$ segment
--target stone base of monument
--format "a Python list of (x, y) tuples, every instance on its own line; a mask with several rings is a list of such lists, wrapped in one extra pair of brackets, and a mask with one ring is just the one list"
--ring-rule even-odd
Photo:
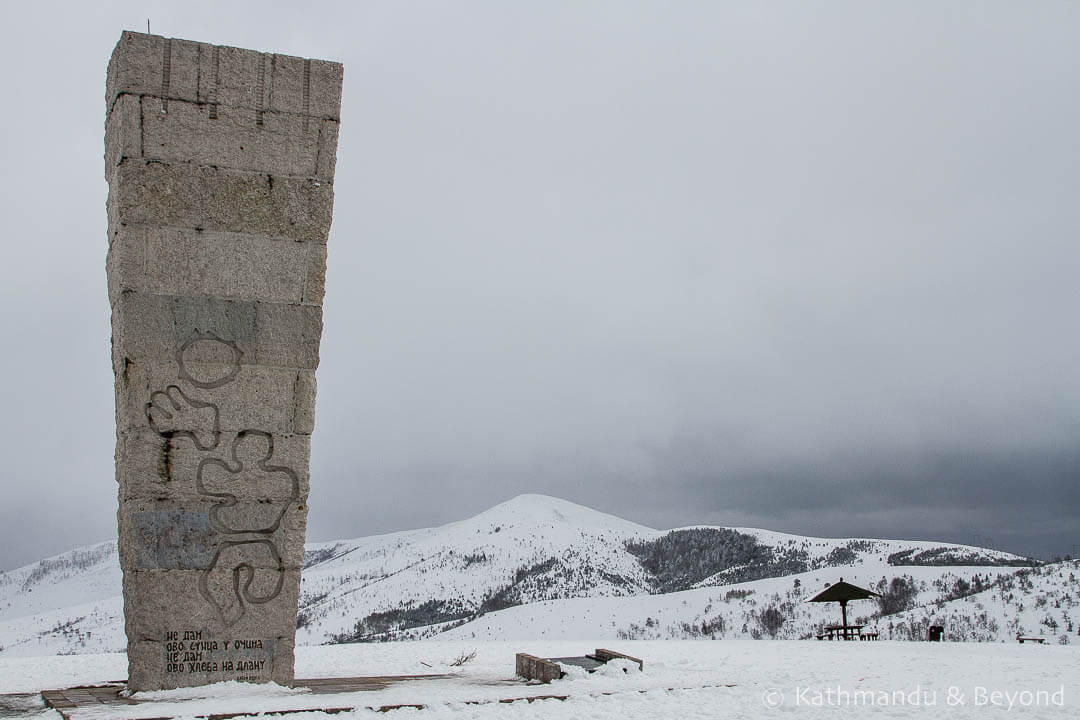
[[(263, 708), (255, 710), (219, 707), (211, 711), (192, 711), (187, 703), (192, 702), (205, 709), (216, 697), (214, 686), (204, 686), (202, 694), (187, 694), (185, 700), (165, 701), (154, 693), (129, 696), (127, 683), (123, 681), (40, 692), (40, 700), (46, 708), (55, 710), (66, 720), (90, 720), (107, 716), (111, 720), (163, 720), (175, 716), (192, 717), (216, 720), (263, 715), (281, 716), (315, 711), (333, 714), (365, 709), (383, 712), (403, 708), (424, 708), (424, 702), (407, 702), (389, 705), (362, 702), (354, 693), (378, 691), (415, 681), (456, 682), (456, 690), (450, 693), (466, 704), (507, 703), (550, 699), (565, 700), (569, 695), (555, 694), (526, 694), (525, 681), (549, 682), (564, 676), (563, 666), (575, 665), (591, 671), (614, 659), (630, 660), (643, 669), (641, 659), (610, 650), (597, 649), (595, 653), (579, 657), (541, 658), (522, 653), (516, 655), (516, 677), (499, 680), (470, 680), (459, 674), (427, 674), (297, 679), (292, 687), (307, 691), (278, 698), (274, 709)], [(0, 718), (24, 716), (26, 710), (41, 711), (41, 705), (29, 702), (31, 695), (0, 696)], [(472, 700), (462, 699), (461, 687), (471, 685), (478, 691)], [(163, 702), (174, 704), (163, 714)], [(6, 697), (13, 703), (9, 709), (3, 701)], [(428, 686), (427, 703), (431, 700), (431, 686)], [(492, 693), (492, 686), (505, 688)], [(5, 710), (20, 710), (9, 715)]]
[[(265, 711), (214, 713), (194, 716), (223, 720), (231, 718), (261, 715), (277, 716), (316, 711), (334, 714), (361, 709), (384, 711), (406, 707), (422, 707), (414, 704), (369, 706), (361, 704), (337, 705), (331, 695), (383, 690), (393, 685), (410, 681), (452, 679), (458, 676), (442, 674), (298, 679), (294, 687), (310, 689), (310, 693), (297, 697), (295, 708)], [(127, 684), (121, 680), (101, 685), (42, 691), (41, 699), (46, 707), (55, 710), (66, 720), (79, 720), (83, 717), (98, 716), (102, 706), (110, 706), (115, 710), (107, 716), (112, 720), (140, 720), (144, 717), (138, 707), (161, 701), (154, 699), (144, 700), (126, 695)], [(168, 720), (160, 715), (154, 715), (154, 720)], [(212, 686), (208, 686), (208, 697), (212, 697)]]
[[(236, 695), (236, 687), (218, 688), (213, 685), (183, 691), (185, 696), (167, 699), (156, 693), (127, 694), (128, 684), (123, 681), (30, 693), (0, 695), (0, 719), (35, 716), (47, 709), (55, 710), (64, 720), (165, 720), (177, 717), (217, 720), (258, 716), (286, 716), (310, 712), (334, 714), (364, 710), (383, 712), (407, 708), (421, 709), (451, 702), (467, 705), (501, 704), (547, 700), (569, 700), (571, 692), (548, 693), (520, 674), (514, 678), (472, 678), (458, 674), (404, 675), (298, 679), (294, 687), (299, 693), (279, 690), (269, 697), (265, 694), (267, 686), (252, 684), (252, 696)], [(583, 660), (602, 666), (601, 660), (621, 658), (643, 665), (639, 659), (610, 651), (600, 651), (592, 657), (536, 659), (549, 664), (562, 674), (560, 663), (575, 664)], [(412, 682), (418, 683), (403, 699), (401, 692), (392, 694), (398, 703), (363, 702), (362, 692), (392, 690)], [(579, 690), (576, 694), (597, 697), (618, 694), (614, 689), (583, 693)], [(646, 688), (632, 687), (627, 692), (645, 692)]]
[[(42, 691), (39, 698), (46, 708), (56, 710), (64, 720), (98, 720), (104, 716), (112, 720), (169, 720), (173, 717), (198, 718), (202, 720), (216, 720), (260, 716), (283, 716), (313, 712), (335, 714), (364, 710), (383, 712), (405, 708), (422, 709), (429, 706), (422, 702), (390, 704), (370, 704), (357, 701), (353, 693), (382, 690), (412, 681), (433, 680), (461, 681), (458, 675), (413, 675), (304, 679), (296, 680), (296, 688), (309, 688), (311, 692), (296, 696), (289, 706), (269, 710), (190, 712), (182, 702), (176, 704), (175, 714), (163, 715), (161, 701), (156, 698), (142, 699), (126, 696), (127, 683), (120, 681), (94, 686), (83, 686), (59, 690)], [(499, 681), (493, 684), (508, 688), (505, 694), (492, 697), (486, 693), (481, 699), (459, 701), (466, 705), (525, 702), (530, 703), (540, 700), (567, 700), (568, 694), (518, 694), (509, 689), (515, 686), (521, 687), (523, 682), (519, 678)], [(42, 711), (40, 704), (28, 702), (36, 696), (23, 695), (0, 696), (0, 718), (26, 716)], [(4, 697), (18, 702), (10, 707), (19, 711), (9, 714), (5, 713)], [(206, 686), (208, 696), (195, 700), (203, 705), (213, 697), (213, 686)]]

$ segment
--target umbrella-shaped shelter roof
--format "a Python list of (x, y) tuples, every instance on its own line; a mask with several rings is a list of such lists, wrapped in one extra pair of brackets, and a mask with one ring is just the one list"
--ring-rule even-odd
[(820, 593), (808, 600), (808, 602), (845, 602), (850, 600), (865, 599), (872, 597), (881, 597), (878, 593), (862, 588), (846, 582), (841, 578), (840, 581), (828, 587)]
[(825, 627), (827, 631), (840, 631), (842, 639), (852, 639), (856, 637), (861, 637), (861, 625), (848, 626), (846, 614), (846, 607), (849, 600), (867, 599), (871, 597), (881, 597), (878, 593), (862, 588), (846, 582), (841, 577), (840, 581), (828, 587), (820, 593), (811, 598), (806, 602), (839, 602), (842, 614), (842, 625)]

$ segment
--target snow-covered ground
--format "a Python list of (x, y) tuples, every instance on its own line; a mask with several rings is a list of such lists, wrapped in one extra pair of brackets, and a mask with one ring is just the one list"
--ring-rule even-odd
[[(1068, 719), (1080, 716), (1080, 649), (1076, 646), (999, 643), (850, 643), (732, 640), (724, 641), (622, 641), (614, 648), (645, 659), (645, 669), (613, 667), (593, 675), (574, 674), (548, 685), (527, 685), (513, 679), (513, 658), (519, 650), (545, 656), (580, 655), (598, 645), (589, 641), (475, 642), (432, 641), (297, 648), (298, 677), (434, 673), (455, 673), (455, 678), (403, 683), (380, 691), (320, 696), (285, 688), (231, 684), (150, 694), (138, 707), (81, 709), (72, 716), (77, 720), (182, 716), (327, 707), (357, 707), (356, 712), (333, 715), (310, 713), (304, 718), (375, 716), (374, 707), (419, 703), (424, 709), (396, 709), (390, 717), (427, 719), (458, 718), (855, 718), (873, 717), (980, 718), (1012, 717)], [(8, 693), (103, 682), (124, 677), (126, 659), (121, 654), (0, 659), (0, 692)], [(497, 700), (540, 695), (568, 696), (565, 700), (501, 703)], [(458, 668), (451, 663), (475, 650), (475, 658)], [(44, 712), (34, 717), (59, 719), (58, 713)]]

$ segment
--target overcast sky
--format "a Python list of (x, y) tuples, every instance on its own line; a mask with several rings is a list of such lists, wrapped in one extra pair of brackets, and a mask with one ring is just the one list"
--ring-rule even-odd
[(2, 482), (0, 569), (115, 536), (114, 419), (105, 269), (104, 91), (106, 62), (123, 28), (176, 37), (342, 61), (345, 81), (312, 466), (309, 540), (353, 537), (458, 520), (525, 491), (551, 494), (659, 528), (701, 523), (756, 526), (807, 534), (977, 541), (1021, 553), (1075, 553), (1080, 541), (1080, 95), (1080, 2), (520, 2), (188, 2), (11, 3), (0, 10), (8, 34), (0, 55), (8, 70), (2, 116), (4, 248), (0, 279)]

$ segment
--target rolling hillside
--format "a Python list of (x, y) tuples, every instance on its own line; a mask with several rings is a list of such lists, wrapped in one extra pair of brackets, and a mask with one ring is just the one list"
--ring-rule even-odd
[[(747, 528), (690, 527), (661, 532), (546, 495), (522, 495), (469, 519), (433, 528), (307, 546), (298, 621), (298, 644), (318, 644), (415, 638), (643, 638), (810, 637), (819, 626), (839, 620), (836, 606), (805, 603), (807, 598), (838, 578), (883, 591), (886, 600), (853, 603), (848, 613), (896, 640), (925, 637), (924, 625), (943, 617), (957, 639), (998, 640), (1023, 632), (1051, 631), (1055, 639), (1069, 631), (1076, 586), (1065, 563), (1027, 570), (1025, 559), (994, 550), (929, 542), (868, 539), (821, 539)], [(6, 654), (119, 651), (124, 647), (120, 577), (114, 543), (103, 543), (0, 574), (0, 645)]]

